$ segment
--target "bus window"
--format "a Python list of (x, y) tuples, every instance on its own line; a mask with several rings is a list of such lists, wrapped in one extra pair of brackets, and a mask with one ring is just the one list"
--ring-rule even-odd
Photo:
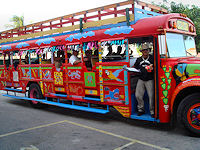
[(14, 69), (16, 70), (19, 64), (20, 56), (19, 57), (19, 52), (18, 51), (14, 51), (13, 54), (13, 61)]
[[(65, 51), (66, 47), (63, 45), (59, 45), (57, 46), (53, 46), (51, 49), (52, 52), (53, 50), (53, 58), (55, 66), (57, 71), (60, 71), (60, 69), (63, 63), (65, 63)], [(46, 57), (49, 57), (50, 55), (50, 54), (49, 52), (49, 56)]]
[(76, 65), (82, 62), (81, 59), (81, 53), (80, 52), (81, 50), (79, 45), (68, 45), (67, 48), (67, 55), (71, 57), (68, 57), (69, 61), (68, 59), (68, 63), (70, 63), (72, 65)]
[(91, 71), (93, 66), (95, 66), (96, 62), (100, 61), (98, 59), (98, 42), (96, 41), (97, 42), (92, 42), (84, 43), (83, 46), (84, 55), (83, 56), (84, 63), (88, 71)]
[(3, 62), (4, 58), (2, 53), (0, 53), (0, 65), (3, 65)]
[(5, 54), (5, 64), (7, 68), (9, 67), (11, 63), (10, 53), (11, 52)]
[(30, 53), (30, 60), (31, 64), (39, 64), (39, 55), (35, 50), (31, 50)]
[(125, 56), (126, 54), (126, 50), (125, 50), (126, 48), (124, 42), (124, 40), (117, 40), (113, 41), (110, 41), (102, 42), (102, 56), (103, 60), (101, 61), (106, 62), (115, 61), (119, 61), (121, 62), (126, 60)]
[(21, 63), (22, 65), (29, 64), (29, 53), (28, 55), (27, 51), (23, 51), (21, 57)]
[(45, 48), (43, 49), (42, 58), (42, 64), (51, 64), (51, 57), (52, 51), (51, 53), (51, 48)]

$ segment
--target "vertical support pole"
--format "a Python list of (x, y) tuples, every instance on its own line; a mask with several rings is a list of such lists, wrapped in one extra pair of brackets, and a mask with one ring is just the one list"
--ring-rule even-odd
[(98, 19), (101, 20), (101, 11), (99, 9), (98, 14)]
[(80, 18), (80, 31), (82, 34), (83, 30), (83, 18)]
[(129, 62), (129, 50), (128, 43), (128, 39), (126, 39), (124, 40), (126, 51), (126, 62)]
[[(125, 104), (128, 105), (129, 103), (129, 99), (128, 84), (128, 72), (126, 71), (124, 71), (124, 80), (125, 78), (124, 84), (126, 84), (126, 86), (124, 86), (125, 90), (124, 88), (125, 92)], [(125, 39), (125, 43), (124, 41), (126, 49), (126, 62), (129, 63), (130, 63), (129, 54), (128, 39)]]
[(13, 65), (13, 52), (10, 52), (10, 64)]
[(101, 102), (104, 102), (104, 96), (103, 89), (103, 85), (102, 70), (102, 55), (101, 42), (98, 42), (99, 50), (99, 75), (100, 89), (100, 96)]
[(41, 63), (42, 61), (41, 56), (41, 52), (39, 55), (39, 67), (40, 65), (39, 69), (40, 81), (40, 85), (42, 93), (43, 95), (44, 93), (43, 87), (42, 76), (42, 70)]
[(31, 78), (31, 60), (30, 56), (31, 58), (30, 52), (28, 52), (29, 64), (29, 70), (30, 80)]
[(129, 8), (126, 8), (126, 18), (127, 26), (130, 26), (130, 19)]
[(54, 62), (54, 48), (52, 46), (51, 51), (51, 64), (55, 63)]

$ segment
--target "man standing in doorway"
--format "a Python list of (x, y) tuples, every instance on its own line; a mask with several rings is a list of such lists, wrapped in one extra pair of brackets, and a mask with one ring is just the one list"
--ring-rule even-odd
[(142, 52), (142, 56), (138, 58), (137, 59), (134, 65), (135, 68), (140, 70), (141, 72), (139, 79), (137, 83), (136, 89), (136, 93), (135, 94), (138, 104), (137, 109), (138, 107), (138, 116), (140, 116), (144, 114), (145, 113), (143, 95), (144, 97), (145, 90), (147, 90), (147, 92), (149, 99), (149, 107), (151, 115), (151, 117), (154, 117), (154, 79), (153, 81), (154, 77), (153, 66), (154, 60), (153, 56), (149, 54), (149, 53), (151, 49), (148, 44), (144, 43), (143, 45), (142, 43), (142, 47), (140, 51)]

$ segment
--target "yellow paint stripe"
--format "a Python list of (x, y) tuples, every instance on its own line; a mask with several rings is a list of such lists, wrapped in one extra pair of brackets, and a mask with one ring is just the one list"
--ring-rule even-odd
[(19, 131), (12, 132), (5, 134), (0, 135), (0, 138), (12, 135), (21, 133), (37, 129), (47, 127), (54, 125), (60, 124), (63, 123), (67, 123), (77, 126), (85, 128), (91, 130), (99, 132), (105, 134), (109, 135), (125, 140), (131, 141), (131, 142), (123, 146), (129, 147), (127, 146), (130, 146), (132, 144), (137, 143), (148, 146), (154, 148), (162, 150), (168, 150), (170, 149), (160, 147), (160, 146), (155, 145), (144, 142), (134, 139), (126, 137), (116, 134), (99, 129), (98, 129), (88, 126), (74, 122), (68, 120), (65, 120), (57, 122), (44, 125), (34, 127), (22, 130), (17, 130)]
[(34, 127), (26, 129), (20, 130), (13, 132), (12, 132), (5, 134), (0, 135), (0, 138), (12, 135), (21, 133), (29, 131), (36, 129), (37, 129), (50, 126), (62, 123), (65, 123), (67, 121), (61, 121), (57, 122), (44, 125)]
[(131, 141), (132, 144), (133, 142), (148, 146), (154, 148), (162, 150), (168, 150), (170, 149), (160, 147), (160, 146), (155, 145), (144, 142), (134, 139), (126, 137), (119, 135), (113, 133), (98, 129), (91, 127), (81, 124), (66, 120), (65, 120), (67, 123), (82, 127), (88, 129), (96, 131), (102, 133), (116, 137), (122, 139)]

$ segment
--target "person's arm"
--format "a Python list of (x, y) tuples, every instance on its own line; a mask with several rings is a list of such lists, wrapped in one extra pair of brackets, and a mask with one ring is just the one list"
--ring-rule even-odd
[(82, 62), (81, 60), (77, 60), (73, 62), (73, 65), (76, 65)]
[(140, 61), (139, 63), (139, 58), (137, 58), (135, 64), (133, 66), (134, 68), (139, 69), (140, 69), (139, 65)]

